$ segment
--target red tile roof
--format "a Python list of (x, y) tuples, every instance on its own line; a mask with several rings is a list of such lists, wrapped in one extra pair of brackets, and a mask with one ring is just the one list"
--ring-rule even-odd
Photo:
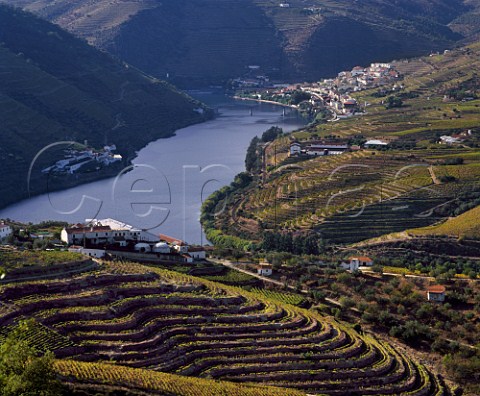
[(201, 252), (205, 251), (205, 248), (200, 246), (191, 247), (191, 245), (188, 249), (189, 252)]
[(374, 261), (370, 258), (365, 256), (361, 256), (359, 257), (350, 257), (350, 260), (356, 260), (364, 262), (372, 262)]
[(430, 286), (427, 290), (428, 293), (439, 294), (445, 293), (446, 292), (446, 288), (444, 286), (440, 285), (432, 285), (434, 286)]
[(162, 240), (168, 243), (174, 244), (182, 246), (185, 246), (186, 244), (184, 241), (177, 238), (172, 237), (164, 234), (159, 234), (160, 241), (161, 240)]

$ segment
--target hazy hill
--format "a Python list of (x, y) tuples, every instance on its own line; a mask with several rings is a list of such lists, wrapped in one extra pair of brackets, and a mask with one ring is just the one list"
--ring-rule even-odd
[(280, 7), (281, 2), (268, 0), (181, 0), (156, 2), (152, 0), (104, 0), (93, 2), (85, 0), (52, 2), (44, 0), (6, 0), (10, 4), (20, 6), (56, 23), (100, 48), (105, 49), (143, 70), (162, 78), (168, 74), (173, 81), (184, 85), (218, 83), (245, 73), (247, 65), (260, 65), (266, 73), (275, 78), (300, 80), (317, 78), (335, 74), (342, 69), (372, 61), (419, 55), (454, 45), (455, 42), (475, 33), (476, 0), (404, 0), (392, 2), (383, 0), (340, 1), (320, 0), (289, 0), (289, 7)]
[[(204, 116), (197, 111), (200, 104), (164, 83), (146, 76), (116, 61), (56, 26), (30, 14), (4, 6), (0, 6), (0, 158), (2, 162), (0, 207), (27, 196), (27, 173), (30, 163), (39, 150), (51, 143), (65, 140), (83, 142), (87, 140), (90, 145), (100, 149), (106, 143), (115, 143), (124, 158), (129, 158), (139, 149), (154, 139), (171, 135), (176, 129), (203, 120)], [(45, 183), (34, 184), (35, 192), (44, 191)], [(40, 158), (46, 166), (51, 158), (47, 155)]]

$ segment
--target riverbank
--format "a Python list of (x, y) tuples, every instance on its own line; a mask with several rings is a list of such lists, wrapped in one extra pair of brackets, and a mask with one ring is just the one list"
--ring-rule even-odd
[[(302, 127), (306, 123), (294, 112), (289, 112), (283, 117), (281, 107), (265, 104), (255, 104), (252, 116), (250, 112), (251, 106), (226, 96), (209, 94), (204, 101), (212, 108), (220, 108), (220, 114), (211, 120), (177, 130), (173, 137), (153, 141), (140, 150), (131, 161), (137, 167), (127, 174), (120, 177), (116, 183), (113, 177), (72, 188), (23, 200), (0, 211), (0, 218), (10, 218), (26, 223), (31, 222), (36, 223), (51, 219), (72, 223), (81, 222), (88, 218), (115, 218), (143, 229), (152, 228), (161, 233), (173, 235), (192, 243), (200, 243), (206, 240), (199, 223), (201, 202), (209, 195), (223, 186), (230, 184), (236, 175), (244, 170), (245, 153), (252, 138), (260, 135), (272, 126), (280, 126), (286, 133)], [(131, 190), (138, 179), (146, 180), (136, 186), (140, 192)], [(148, 212), (151, 207), (153, 212), (147, 216), (140, 216)]]

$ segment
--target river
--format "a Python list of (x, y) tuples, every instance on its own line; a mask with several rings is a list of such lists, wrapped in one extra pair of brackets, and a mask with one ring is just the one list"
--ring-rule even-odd
[(178, 130), (174, 137), (154, 141), (139, 151), (132, 168), (124, 169), (117, 177), (86, 184), (66, 190), (38, 196), (19, 202), (0, 211), (0, 218), (36, 223), (46, 220), (60, 220), (72, 223), (82, 222), (86, 219), (111, 217), (155, 233), (169, 234), (192, 243), (206, 243), (199, 221), (201, 203), (210, 193), (231, 182), (236, 174), (244, 170), (244, 158), (250, 140), (273, 125), (281, 127), (285, 131), (290, 131), (305, 125), (295, 112), (288, 109), (284, 117), (282, 108), (274, 105), (235, 101), (221, 94), (193, 93), (197, 98), (218, 109), (219, 115), (213, 120)]

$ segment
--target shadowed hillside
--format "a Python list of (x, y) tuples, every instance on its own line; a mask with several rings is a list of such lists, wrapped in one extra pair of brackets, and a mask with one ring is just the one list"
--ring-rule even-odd
[[(3, 168), (0, 178), (2, 189), (0, 207), (27, 196), (27, 171), (36, 154), (46, 145), (60, 141), (76, 141), (82, 143), (88, 139), (88, 144), (98, 149), (107, 144), (114, 144), (124, 159), (130, 159), (138, 149), (155, 139), (172, 135), (176, 129), (204, 120), (200, 104), (166, 84), (143, 74), (114, 60), (54, 25), (22, 11), (0, 5), (0, 101), (2, 110), (0, 114), (0, 156)], [(40, 176), (39, 169), (35, 168), (32, 187), (34, 193), (45, 191), (46, 183)], [(54, 159), (52, 151), (39, 158), (39, 165), (45, 167), (52, 164)], [(74, 179), (73, 184), (98, 178), (98, 172)], [(72, 182), (68, 180), (59, 180), (56, 186), (61, 187)]]
[(245, 73), (247, 65), (258, 65), (272, 78), (296, 80), (325, 77), (345, 68), (372, 61), (419, 55), (454, 45), (456, 41), (475, 33), (474, 23), (476, 2), (459, 0), (405, 0), (392, 3), (382, 0), (354, 1), (306, 0), (290, 0), (287, 7), (280, 7), (281, 2), (268, 0), (196, 0), (156, 1), (148, 0), (51, 2), (43, 0), (8, 0), (7, 3), (24, 7), (54, 22), (99, 47), (160, 78), (169, 75), (173, 82), (187, 86), (217, 84)]

